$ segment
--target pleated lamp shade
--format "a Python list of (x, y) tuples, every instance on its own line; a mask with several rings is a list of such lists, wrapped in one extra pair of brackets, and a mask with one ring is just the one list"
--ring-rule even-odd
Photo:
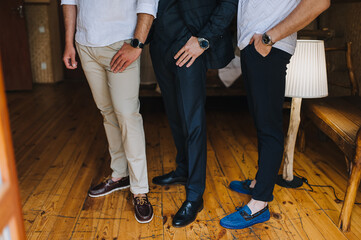
[(295, 98), (320, 98), (328, 96), (327, 76), (324, 42), (320, 40), (298, 40), (296, 49), (288, 67), (286, 78), (286, 85), (285, 96)]

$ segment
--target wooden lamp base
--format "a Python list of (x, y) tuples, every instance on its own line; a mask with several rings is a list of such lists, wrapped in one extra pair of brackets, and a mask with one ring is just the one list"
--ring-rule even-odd
[(285, 143), (284, 160), (283, 175), (278, 175), (276, 183), (277, 185), (288, 188), (297, 188), (303, 186), (303, 181), (301, 178), (294, 176), (293, 171), (294, 154), (297, 135), (301, 118), (300, 117), (302, 98), (292, 98), (290, 121), (289, 127)]

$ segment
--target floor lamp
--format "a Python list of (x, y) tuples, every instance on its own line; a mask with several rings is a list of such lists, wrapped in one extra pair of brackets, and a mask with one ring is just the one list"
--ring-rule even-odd
[(292, 57), (287, 71), (285, 96), (293, 98), (292, 99), (290, 121), (287, 136), (285, 142), (284, 159), (283, 174), (278, 176), (277, 184), (283, 187), (292, 188), (296, 188), (302, 186), (303, 182), (302, 179), (293, 175), (293, 166), (295, 145), (299, 126), (301, 120), (300, 115), (302, 99), (305, 98), (320, 98), (328, 96), (327, 77), (324, 42), (320, 40), (298, 40), (296, 50), (294, 56)]

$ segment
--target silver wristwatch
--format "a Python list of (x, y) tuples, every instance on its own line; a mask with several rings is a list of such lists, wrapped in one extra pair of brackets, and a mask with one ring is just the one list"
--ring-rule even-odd
[(200, 46), (203, 50), (207, 50), (210, 46), (210, 44), (208, 40), (204, 38), (198, 38), (198, 41)]
[(273, 42), (271, 37), (266, 33), (265, 32), (262, 36), (262, 40), (263, 44), (270, 46), (272, 46), (276, 43), (274, 42)]

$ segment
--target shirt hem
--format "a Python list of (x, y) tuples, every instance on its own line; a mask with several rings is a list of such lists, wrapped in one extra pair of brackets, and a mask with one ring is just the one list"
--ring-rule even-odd
[[(294, 54), (295, 50), (295, 46), (288, 44), (284, 42), (280, 41), (281, 42), (277, 42), (273, 47), (279, 49), (288, 53), (292, 55)], [(249, 41), (243, 41), (238, 44), (239, 49), (242, 50), (249, 45)]]
[(81, 45), (89, 47), (106, 47), (118, 42), (133, 39), (133, 37), (129, 37), (127, 38), (122, 38), (118, 40), (113, 41), (109, 41), (109, 43), (107, 42), (108, 43), (96, 44), (92, 44), (86, 41), (82, 41), (78, 39), (75, 39), (76, 42)]

